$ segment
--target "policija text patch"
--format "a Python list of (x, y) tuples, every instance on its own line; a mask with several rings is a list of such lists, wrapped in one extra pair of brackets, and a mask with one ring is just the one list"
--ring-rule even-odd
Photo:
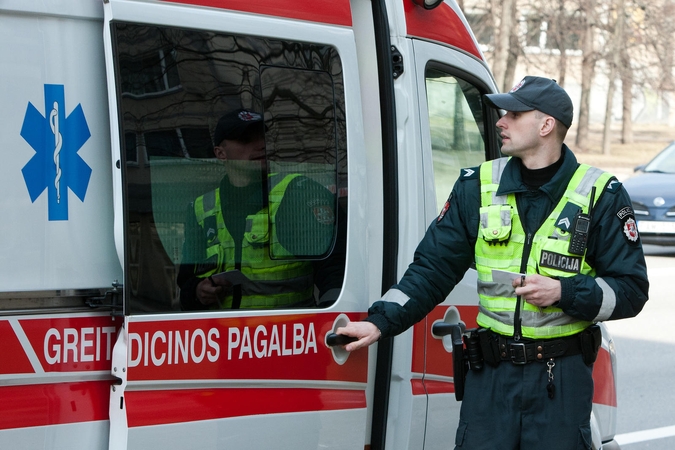
[(580, 273), (581, 257), (560, 254), (543, 250), (540, 258), (539, 265), (543, 267), (549, 268), (571, 273)]

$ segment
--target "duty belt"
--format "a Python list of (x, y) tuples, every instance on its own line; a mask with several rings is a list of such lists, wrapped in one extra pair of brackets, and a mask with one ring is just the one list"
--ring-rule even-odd
[(525, 364), (536, 361), (542, 362), (552, 358), (564, 356), (577, 355), (582, 353), (581, 343), (579, 334), (561, 338), (541, 340), (522, 339), (519, 341), (494, 333), (491, 340), (492, 354), (498, 357), (502, 361), (509, 361), (515, 364)]

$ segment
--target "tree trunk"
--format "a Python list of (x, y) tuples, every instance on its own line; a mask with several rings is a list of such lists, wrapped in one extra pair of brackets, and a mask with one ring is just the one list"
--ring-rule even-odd
[(581, 95), (579, 110), (579, 120), (577, 128), (577, 133), (575, 141), (576, 146), (584, 150), (588, 148), (589, 128), (590, 93), (595, 70), (596, 58), (593, 47), (593, 10), (594, 6), (592, 0), (586, 3), (585, 16), (585, 27), (582, 39), (582, 51), (583, 55), (582, 62)]
[(610, 66), (609, 85), (608, 90), (603, 133), (603, 154), (607, 155), (611, 155), (611, 127), (613, 99), (615, 91), (615, 83), (617, 75), (617, 70), (619, 65), (622, 47), (623, 33), (625, 18), (625, 0), (618, 0), (616, 12), (616, 19), (613, 36), (613, 42), (611, 46), (612, 51), (608, 59)]
[(565, 31), (566, 17), (565, 0), (559, 0), (559, 7), (558, 14), (556, 18), (556, 30), (558, 45), (560, 51), (559, 72), (558, 80), (557, 81), (560, 86), (564, 88), (565, 80), (566, 77), (567, 61)]
[(602, 151), (604, 155), (611, 155), (611, 129), (612, 115), (613, 99), (615, 91), (615, 87), (616, 69), (613, 63), (611, 66), (609, 78), (609, 84), (607, 94), (605, 117), (603, 132)]
[(509, 29), (509, 48), (503, 84), (502, 85), (502, 92), (506, 92), (510, 90), (515, 83), (515, 73), (519, 56), (521, 49), (519, 41), (519, 35), (518, 30), (516, 1), (512, 1), (509, 13), (511, 17), (510, 20), (512, 24)]
[(506, 68), (508, 56), (510, 35), (513, 27), (510, 13), (514, 0), (503, 0), (500, 5), (499, 1), (493, 2), (493, 9), (494, 23), (499, 23), (498, 28), (495, 33), (495, 38), (494, 59), (492, 64), (495, 81), (498, 88), (503, 88), (506, 72)]
[(632, 94), (633, 80), (633, 76), (629, 58), (624, 48), (622, 52), (621, 78), (622, 84), (622, 105), (623, 109), (622, 116), (622, 137), (621, 142), (624, 144), (628, 144), (633, 143), (634, 140), (632, 124), (632, 102), (633, 98)]

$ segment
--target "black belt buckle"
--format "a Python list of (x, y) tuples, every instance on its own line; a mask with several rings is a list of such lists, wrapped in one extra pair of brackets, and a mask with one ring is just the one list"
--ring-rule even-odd
[(512, 363), (522, 365), (527, 364), (527, 356), (525, 343), (513, 343), (509, 344), (509, 348), (510, 358)]

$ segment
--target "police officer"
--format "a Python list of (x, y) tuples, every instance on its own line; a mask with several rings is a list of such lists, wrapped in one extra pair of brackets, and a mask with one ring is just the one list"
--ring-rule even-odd
[[(261, 308), (327, 305), (336, 298), (340, 288), (344, 267), (343, 248), (339, 242), (330, 258), (315, 262), (293, 258), (297, 256), (321, 256), (331, 249), (336, 227), (335, 196), (319, 183), (298, 174), (266, 174), (265, 130), (261, 115), (245, 109), (238, 109), (221, 116), (214, 133), (214, 155), (223, 162), (225, 174), (218, 188), (199, 197), (190, 205), (187, 216), (182, 262), (177, 280), (181, 291), (181, 305), (184, 310), (212, 308)], [(215, 274), (239, 269), (245, 277), (240, 285)], [(320, 295), (315, 299), (315, 285)]]
[(349, 352), (405, 331), (442, 302), (474, 262), (478, 273), (480, 347), (484, 360), (483, 369), (468, 372), (455, 445), (457, 449), (591, 449), (590, 417), (593, 393), (592, 367), (601, 338), (595, 322), (632, 317), (639, 313), (649, 296), (646, 266), (629, 196), (617, 179), (598, 169), (578, 163), (574, 155), (563, 142), (573, 118), (572, 102), (566, 92), (552, 79), (527, 76), (508, 93), (486, 95), (487, 105), (506, 111), (498, 121), (505, 157), (462, 172), (438, 218), (432, 222), (402, 280), (370, 307), (368, 317), (336, 331), (360, 339), (345, 347)]

